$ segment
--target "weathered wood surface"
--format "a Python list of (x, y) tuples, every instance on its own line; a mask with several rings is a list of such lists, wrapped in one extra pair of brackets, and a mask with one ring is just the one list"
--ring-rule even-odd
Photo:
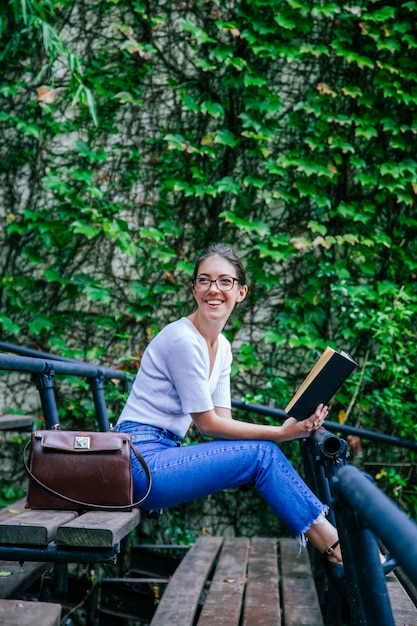
[(277, 626), (281, 625), (280, 610), (280, 602), (279, 579), (277, 552), (277, 540), (273, 538), (252, 538), (245, 597), (243, 626)]
[(6, 506), (0, 510), (0, 521), (6, 520), (10, 520), (14, 516), (19, 514), (25, 511), (26, 498), (22, 498), (21, 500), (17, 501)]
[[(21, 565), (17, 562), (11, 561), (0, 561), (0, 598), (8, 598), (25, 590), (41, 576), (52, 567), (49, 563), (27, 562)], [(26, 500), (24, 498), (3, 508), (0, 512), (0, 522), (12, 523), (13, 518), (25, 511), (25, 504)]]
[(140, 511), (137, 509), (129, 512), (116, 512), (94, 511), (87, 512), (64, 524), (60, 525), (57, 531), (55, 539), (57, 546), (93, 548), (111, 548), (119, 541), (129, 534), (138, 524), (140, 520)]
[(25, 500), (23, 499), (0, 510), (0, 544), (27, 546), (46, 546), (54, 540), (58, 547), (111, 548), (137, 526), (140, 521), (140, 509), (124, 512), (88, 511), (80, 515), (76, 511), (58, 510), (37, 510), (25, 509)]
[(281, 582), (282, 586), (283, 603), (285, 619), (285, 626), (319, 626), (323, 625), (323, 620), (312, 574), (307, 550), (300, 550), (298, 543), (292, 539), (285, 539), (280, 539), (280, 549), (282, 580)]
[(32, 427), (35, 417), (28, 415), (6, 414), (8, 415), (0, 415), (0, 430), (24, 430), (31, 431)]
[(53, 603), (35, 602), (30, 602), (18, 600), (0, 600), (0, 626), (59, 626), (61, 617), (61, 605)]
[(245, 590), (249, 552), (249, 538), (225, 538), (215, 572), (210, 584), (198, 622), (199, 626), (212, 626), (216, 625), (223, 626), (227, 622), (228, 626), (238, 626), (243, 602), (243, 594)]
[(17, 562), (13, 561), (0, 561), (0, 598), (7, 598), (18, 595), (26, 590), (30, 585), (38, 580), (45, 572), (49, 571), (52, 567), (50, 563), (26, 562), (21, 565)]
[(191, 548), (176, 570), (173, 577), (164, 593), (152, 620), (151, 626), (186, 626), (194, 623), (199, 601), (207, 580), (213, 568), (213, 564), (223, 542), (223, 537), (200, 537)]
[(59, 527), (77, 517), (77, 513), (73, 511), (52, 511), (48, 510), (42, 511), (27, 510), (17, 515), (12, 514), (9, 518), (2, 518), (0, 521), (0, 543), (9, 545), (46, 546), (55, 539)]
[(393, 614), (395, 626), (417, 626), (417, 608), (408, 595), (394, 573), (393, 573), (386, 577), (387, 587)]
[[(241, 624), (245, 626), (324, 626), (313, 580), (307, 551), (300, 551), (297, 543), (294, 539), (238, 538), (201, 537), (195, 544), (179, 565), (162, 597), (150, 626), (237, 626)], [(284, 592), (280, 596), (280, 584)]]

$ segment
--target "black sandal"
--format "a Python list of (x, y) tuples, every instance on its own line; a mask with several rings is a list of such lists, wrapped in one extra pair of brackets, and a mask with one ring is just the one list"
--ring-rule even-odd
[(345, 576), (345, 572), (343, 564), (331, 561), (327, 558), (332, 555), (336, 547), (340, 544), (340, 540), (337, 540), (333, 545), (326, 548), (323, 554), (324, 558), (324, 566), (327, 577), (329, 581), (335, 589), (344, 600), (348, 600), (347, 587)]
[[(328, 560), (328, 557), (333, 553), (335, 548), (341, 543), (338, 539), (333, 545), (328, 547), (323, 554), (325, 571), (329, 581), (344, 599), (347, 599), (347, 586), (345, 576), (345, 572), (343, 564), (334, 562)], [(387, 575), (393, 571), (397, 566), (396, 560), (388, 554), (383, 562), (381, 563), (384, 575)]]

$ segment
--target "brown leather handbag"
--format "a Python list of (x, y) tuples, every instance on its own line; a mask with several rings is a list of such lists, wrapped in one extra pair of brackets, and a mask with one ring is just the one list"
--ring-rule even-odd
[[(24, 466), (29, 478), (26, 507), (34, 509), (56, 509), (79, 510), (93, 509), (113, 511), (128, 511), (143, 504), (151, 489), (151, 474), (143, 458), (131, 443), (129, 434), (116, 432), (95, 432), (52, 430), (40, 430), (33, 432), (23, 454)], [(147, 477), (148, 487), (144, 497), (139, 501), (133, 502), (133, 489), (131, 465), (131, 450), (135, 454)]]

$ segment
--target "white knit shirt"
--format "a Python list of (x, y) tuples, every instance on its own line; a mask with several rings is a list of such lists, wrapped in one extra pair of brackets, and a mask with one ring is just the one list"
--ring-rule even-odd
[(190, 320), (184, 317), (167, 326), (153, 339), (144, 352), (139, 369), (126, 404), (117, 422), (133, 421), (166, 429), (182, 438), (186, 433), (192, 421), (190, 414), (210, 410), (217, 406), (231, 408), (230, 376), (232, 357), (230, 343), (223, 334), (219, 336), (218, 347), (214, 365), (211, 374), (208, 347), (206, 341)]

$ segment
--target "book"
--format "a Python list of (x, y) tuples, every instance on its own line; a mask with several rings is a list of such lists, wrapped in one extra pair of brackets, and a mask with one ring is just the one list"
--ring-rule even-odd
[(313, 414), (318, 404), (323, 403), (327, 405), (345, 381), (358, 365), (349, 354), (343, 351), (339, 352), (330, 347), (327, 347), (311, 370), (286, 407), (285, 410), (287, 414), (299, 420), (303, 420)]

